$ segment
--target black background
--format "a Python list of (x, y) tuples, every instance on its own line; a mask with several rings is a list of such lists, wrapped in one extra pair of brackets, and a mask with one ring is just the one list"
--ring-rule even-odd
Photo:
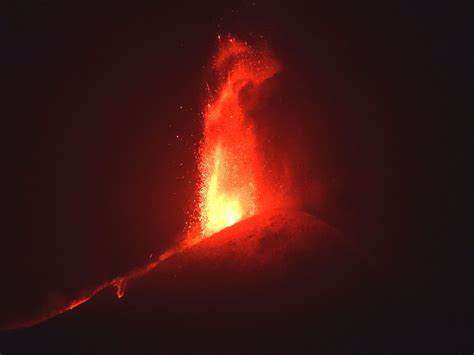
[(257, 120), (266, 149), (274, 147), (277, 156), (293, 161), (294, 179), (301, 207), (340, 229), (376, 267), (385, 270), (393, 288), (386, 293), (417, 316), (438, 324), (447, 340), (467, 335), (472, 319), (471, 249), (463, 246), (473, 235), (462, 223), (469, 214), (461, 207), (471, 194), (463, 168), (468, 162), (463, 140), (470, 135), (463, 125), (470, 116), (461, 103), (466, 94), (472, 93), (472, 59), (469, 52), (468, 28), (461, 8), (432, 3), (390, 1), (377, 4), (290, 3), (286, 4), (245, 1), (236, 3), (114, 4), (88, 6), (47, 2), (8, 3), (2, 60), (7, 80), (4, 150), (5, 200), (4, 229), (1, 241), (2, 281), (0, 316), (10, 320), (27, 315), (46, 300), (77, 295), (78, 291), (124, 273), (148, 260), (150, 253), (158, 254), (178, 240), (191, 216), (196, 195), (196, 152), (201, 133), (201, 109), (205, 102), (210, 59), (217, 49), (217, 35), (230, 33), (249, 42), (267, 41), (282, 65), (282, 72), (272, 79), (257, 111), (261, 114)]

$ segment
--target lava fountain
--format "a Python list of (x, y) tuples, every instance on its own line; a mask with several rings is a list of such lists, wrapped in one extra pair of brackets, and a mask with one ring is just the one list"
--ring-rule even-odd
[[(252, 119), (242, 104), (242, 93), (246, 92), (246, 98), (255, 101), (259, 86), (278, 72), (279, 65), (266, 48), (251, 46), (247, 43), (231, 37), (219, 40), (219, 49), (212, 62), (212, 68), (216, 75), (218, 85), (215, 91), (210, 91), (209, 98), (203, 113), (203, 136), (200, 147), (198, 165), (200, 176), (198, 184), (199, 203), (198, 204), (199, 220), (196, 226), (200, 233), (198, 237), (193, 233), (181, 244), (174, 248), (169, 249), (143, 266), (137, 267), (126, 274), (115, 278), (83, 292), (75, 299), (46, 304), (31, 315), (0, 323), (0, 329), (11, 329), (29, 327), (77, 307), (108, 287), (115, 287), (118, 299), (123, 297), (127, 283), (155, 269), (169, 258), (182, 254), (193, 245), (231, 225), (270, 209), (283, 207), (281, 195), (287, 197), (280, 179), (279, 184), (266, 168), (268, 164), (263, 156), (257, 133)], [(258, 227), (261, 220), (270, 226), (272, 219), (261, 215), (260, 219), (249, 221), (245, 228)], [(279, 220), (286, 219), (277, 214)], [(243, 246), (242, 250), (253, 250)], [(241, 243), (247, 243), (245, 237)], [(212, 244), (212, 237), (207, 242)]]
[(199, 191), (199, 217), (201, 236), (207, 237), (241, 220), (252, 216), (259, 212), (262, 205), (262, 185), (269, 179), (265, 179), (261, 155), (259, 151), (258, 141), (253, 123), (241, 105), (241, 92), (247, 88), (255, 88), (278, 72), (279, 66), (267, 50), (250, 46), (246, 43), (231, 37), (224, 39), (219, 39), (219, 50), (212, 63), (212, 67), (217, 77), (218, 86), (215, 94), (211, 93), (203, 114), (204, 118), (204, 131), (199, 153), (200, 186)]

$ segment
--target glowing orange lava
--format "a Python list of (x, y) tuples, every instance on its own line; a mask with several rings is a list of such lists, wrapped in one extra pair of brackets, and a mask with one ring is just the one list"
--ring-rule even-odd
[(79, 297), (73, 300), (49, 304), (28, 318), (6, 323), (0, 319), (0, 330), (29, 327), (68, 311), (72, 310), (84, 303), (106, 288), (115, 286), (117, 298), (121, 299), (129, 282), (157, 268), (162, 262), (201, 241), (202, 236), (206, 237), (266, 209), (288, 207), (288, 186), (285, 185), (284, 172), (272, 173), (266, 172), (264, 161), (259, 148), (259, 142), (254, 125), (242, 104), (241, 94), (248, 87), (247, 99), (255, 99), (256, 88), (279, 70), (279, 66), (266, 49), (254, 47), (233, 38), (220, 40), (218, 53), (214, 58), (213, 65), (219, 84), (215, 94), (211, 96), (204, 112), (204, 132), (199, 153), (199, 171), (201, 176), (199, 188), (199, 227), (201, 234), (197, 239), (193, 229), (185, 240), (176, 247), (167, 250), (147, 264), (136, 268), (124, 275), (103, 283), (93, 289), (87, 290)]
[(278, 64), (266, 50), (252, 47), (246, 43), (233, 38), (219, 40), (219, 50), (213, 61), (213, 68), (217, 75), (219, 84), (215, 95), (211, 97), (204, 111), (204, 134), (200, 149), (199, 169), (201, 176), (201, 181), (199, 201), (200, 227), (203, 236), (209, 236), (241, 220), (252, 216), (259, 211), (260, 204), (259, 187), (264, 181), (262, 163), (258, 147), (258, 142), (253, 124), (241, 104), (241, 91), (246, 88), (255, 88), (278, 71)]

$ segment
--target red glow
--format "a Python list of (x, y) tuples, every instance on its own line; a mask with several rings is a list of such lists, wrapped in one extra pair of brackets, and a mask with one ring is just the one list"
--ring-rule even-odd
[(254, 126), (239, 102), (241, 90), (251, 86), (255, 87), (274, 75), (280, 67), (267, 51), (252, 47), (246, 43), (233, 38), (228, 38), (219, 42), (219, 50), (213, 61), (213, 68), (218, 76), (219, 84), (215, 97), (211, 97), (204, 113), (204, 136), (201, 144), (199, 168), (201, 176), (199, 211), (200, 215), (200, 228), (203, 236), (209, 236), (241, 220), (252, 216), (259, 212), (261, 204), (259, 191), (266, 180), (263, 175), (262, 162)]
[(74, 309), (108, 287), (115, 287), (117, 298), (121, 299), (129, 282), (153, 270), (169, 258), (180, 253), (209, 236), (240, 221), (268, 209), (287, 207), (289, 199), (284, 172), (279, 171), (276, 178), (265, 170), (266, 162), (261, 153), (259, 144), (263, 139), (257, 135), (253, 122), (241, 104), (240, 95), (243, 89), (248, 88), (255, 89), (278, 72), (280, 66), (273, 58), (268, 50), (251, 46), (246, 43), (233, 38), (219, 39), (219, 50), (213, 61), (213, 68), (216, 72), (219, 84), (215, 94), (210, 96), (204, 111), (204, 131), (199, 153), (199, 225), (194, 227), (200, 230), (200, 238), (196, 238), (194, 229), (189, 231), (188, 238), (175, 248), (169, 249), (145, 265), (132, 270), (125, 275), (103, 283), (92, 290), (88, 290), (80, 297), (64, 304), (53, 304), (48, 306), (38, 314), (29, 319), (6, 325), (0, 324), (0, 329), (11, 329), (31, 326), (63, 313)]

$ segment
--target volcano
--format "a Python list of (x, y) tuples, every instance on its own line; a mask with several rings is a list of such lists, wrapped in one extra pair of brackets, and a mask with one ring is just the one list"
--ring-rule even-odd
[[(168, 322), (195, 327), (238, 326), (246, 327), (249, 322), (285, 321), (288, 316), (310, 310), (327, 312), (325, 304), (342, 301), (359, 285), (360, 276), (353, 273), (360, 270), (356, 257), (337, 230), (306, 213), (288, 210), (277, 210), (258, 215), (238, 223), (167, 259), (150, 274), (130, 285), (127, 303), (139, 305), (146, 297), (154, 306), (158, 320), (166, 317)], [(153, 282), (157, 291), (156, 296), (147, 290), (147, 284)], [(295, 295), (302, 298), (303, 302), (295, 302)], [(282, 318), (283, 309), (288, 313)]]
[[(69, 349), (78, 329), (88, 329), (86, 339), (81, 336), (81, 346), (117, 347), (119, 353), (129, 346), (140, 346), (171, 351), (191, 351), (194, 346), (201, 350), (216, 346), (239, 344), (244, 339), (257, 336), (272, 346), (279, 344), (278, 336), (308, 338), (303, 329), (311, 329), (310, 338), (315, 334), (341, 333), (347, 325), (359, 318), (360, 304), (366, 271), (358, 255), (337, 230), (307, 213), (294, 210), (274, 210), (246, 219), (159, 262), (154, 269), (144, 274), (126, 279), (128, 284), (124, 297), (118, 300), (111, 287), (107, 287), (88, 302), (71, 311), (31, 328), (12, 333), (11, 340), (16, 350), (23, 345), (14, 341), (26, 336), (50, 353)], [(48, 334), (61, 334), (56, 344), (51, 344)]]
[(471, 354), (474, 350), (474, 322), (471, 233), (472, 228), (470, 162), (470, 106), (466, 100), (473, 88), (468, 15), (457, 3), (409, 1), (346, 2), (274, 2), (252, 1), (190, 2), (151, 1), (118, 3), (29, 1), (13, 2), (4, 8), (3, 63), (7, 69), (4, 123), (4, 184), (1, 252), (0, 354), (212, 354)]

